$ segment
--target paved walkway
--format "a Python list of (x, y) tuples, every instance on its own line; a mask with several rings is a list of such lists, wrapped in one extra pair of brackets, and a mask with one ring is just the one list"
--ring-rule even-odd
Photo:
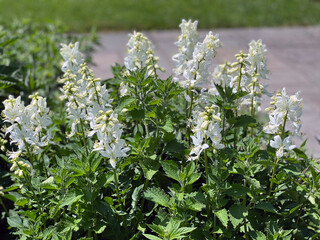
[[(320, 156), (320, 145), (315, 137), (320, 134), (320, 27), (295, 27), (291, 28), (255, 28), (233, 29), (216, 29), (213, 33), (218, 33), (223, 44), (223, 48), (219, 49), (215, 62), (217, 64), (224, 63), (227, 59), (231, 62), (235, 60), (233, 56), (241, 50), (247, 51), (249, 41), (260, 39), (267, 45), (268, 53), (268, 64), (270, 72), (269, 79), (265, 82), (268, 86), (268, 90), (272, 92), (286, 88), (288, 94), (293, 94), (298, 91), (301, 91), (301, 95), (304, 100), (304, 106), (302, 120), (302, 130), (306, 135), (309, 140), (307, 145), (309, 152), (318, 157)], [(112, 76), (110, 66), (115, 63), (123, 64), (123, 60), (126, 55), (126, 44), (128, 40), (128, 32), (111, 32), (109, 33), (100, 33), (101, 47), (97, 48), (93, 56), (93, 60), (96, 65), (93, 69), (97, 77), (108, 78)], [(159, 65), (163, 67), (167, 70), (163, 77), (169, 76), (172, 72), (171, 70), (174, 66), (171, 58), (173, 54), (177, 52), (177, 48), (174, 44), (180, 34), (180, 30), (171, 30), (167, 31), (154, 31), (144, 32), (152, 42), (155, 48), (155, 54), (160, 57)], [(208, 31), (202, 30), (199, 32), (202, 39)], [(262, 105), (267, 106), (266, 102)]]

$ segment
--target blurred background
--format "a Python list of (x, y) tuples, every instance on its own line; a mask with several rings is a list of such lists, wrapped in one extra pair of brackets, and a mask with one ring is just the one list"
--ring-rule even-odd
[(34, 22), (43, 23), (47, 21), (60, 22), (68, 32), (88, 32), (94, 27), (99, 31), (122, 30), (129, 30), (176, 29), (183, 18), (188, 19), (195, 19), (199, 20), (199, 28), (223, 28), (273, 26), (281, 26), (316, 25), (320, 23), (320, 0), (123, 0), (119, 1), (111, 0), (23, 0), (16, 1), (8, 0), (0, 0), (0, 21), (6, 24), (10, 24), (12, 20), (29, 18)]

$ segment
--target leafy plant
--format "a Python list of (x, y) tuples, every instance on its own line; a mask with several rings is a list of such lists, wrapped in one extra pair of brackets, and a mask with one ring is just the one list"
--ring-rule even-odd
[[(5, 108), (3, 112), (7, 140), (14, 144), (4, 159), (12, 165), (10, 174), (13, 184), (3, 189), (1, 199), (8, 199), (15, 204), (5, 214), (13, 234), (23, 239), (226, 239), (317, 239), (319, 235), (319, 166), (317, 161), (306, 155), (303, 149), (305, 144), (298, 148), (292, 142), (292, 136), (299, 134), (302, 103), (298, 93), (289, 97), (283, 89), (271, 98), (272, 107), (268, 108), (269, 120), (266, 124), (260, 120), (260, 102), (265, 89), (260, 82), (268, 76), (266, 47), (261, 40), (250, 42), (248, 54), (241, 52), (235, 56), (237, 61), (218, 66), (211, 74), (211, 63), (221, 43), (218, 37), (210, 32), (203, 41), (199, 42), (196, 30), (197, 22), (183, 21), (181, 25), (182, 33), (177, 43), (179, 51), (173, 58), (177, 65), (172, 78), (160, 79), (158, 72), (163, 70), (157, 63), (150, 41), (140, 33), (130, 35), (125, 66), (115, 65), (113, 69), (114, 78), (104, 81), (95, 78), (78, 49), (79, 43), (63, 44), (61, 50), (64, 74), (59, 81), (62, 86), (62, 98), (65, 107), (63, 111), (52, 114), (46, 104), (46, 99), (37, 94), (31, 95), (31, 103), (25, 106), (21, 99), (10, 96), (4, 103)], [(197, 86), (206, 80), (211, 81), (210, 89), (204, 90)]]

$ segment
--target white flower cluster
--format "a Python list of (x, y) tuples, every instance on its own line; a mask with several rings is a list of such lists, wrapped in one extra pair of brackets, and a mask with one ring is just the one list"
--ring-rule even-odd
[(198, 37), (197, 28), (198, 21), (191, 22), (193, 21), (189, 20), (187, 23), (187, 21), (183, 19), (181, 24), (179, 26), (181, 29), (181, 36), (180, 34), (178, 41), (174, 43), (178, 48), (179, 52), (173, 56), (173, 60), (176, 64), (176, 68), (174, 69), (174, 73), (178, 76), (182, 76), (186, 67), (188, 61), (190, 61), (193, 57), (193, 55), (194, 49), (198, 41)]
[(299, 91), (295, 95), (287, 96), (286, 92), (284, 87), (283, 90), (271, 98), (272, 100), (271, 104), (275, 106), (266, 109), (269, 113), (269, 117), (270, 121), (268, 123), (264, 128), (264, 132), (271, 134), (276, 134), (273, 140), (270, 141), (270, 146), (278, 150), (277, 151), (276, 154), (278, 158), (282, 157), (284, 154), (284, 150), (291, 150), (295, 148), (295, 145), (292, 145), (291, 135), (285, 138), (282, 138), (285, 134), (287, 124), (291, 124), (292, 132), (297, 135), (300, 132), (301, 124), (300, 118), (302, 114), (302, 100), (299, 96)]
[(185, 88), (192, 88), (201, 81), (203, 82), (208, 80), (209, 75), (209, 70), (212, 65), (213, 59), (216, 55), (216, 50), (222, 46), (221, 42), (219, 39), (218, 35), (213, 35), (211, 31), (207, 34), (203, 42), (197, 42), (198, 36), (196, 32), (197, 20), (193, 23), (189, 20), (187, 23), (184, 19), (180, 26), (182, 33), (179, 38), (179, 41), (175, 43), (179, 48), (179, 53), (173, 56), (173, 60), (176, 64), (177, 67), (174, 71), (177, 77), (183, 75), (184, 79), (178, 82)]
[[(217, 66), (213, 72), (212, 77), (212, 83), (220, 84), (220, 85), (233, 88), (234, 93), (240, 90), (250, 92), (245, 97), (241, 98), (239, 104), (240, 108), (248, 106), (252, 107), (256, 110), (260, 110), (261, 100), (262, 95), (264, 92), (264, 86), (260, 82), (260, 78), (266, 79), (268, 74), (267, 65), (267, 57), (266, 55), (267, 51), (266, 47), (261, 40), (256, 41), (251, 41), (249, 44), (249, 52), (250, 53), (246, 54), (241, 51), (240, 53), (235, 55), (237, 62), (231, 63), (227, 62), (227, 63)], [(213, 94), (217, 94), (216, 88), (212, 85), (212, 86), (208, 91)]]
[[(12, 171), (18, 167), (29, 167), (28, 163), (17, 162), (18, 157), (22, 154), (30, 153), (37, 154), (42, 152), (45, 146), (52, 142), (53, 135), (52, 130), (52, 121), (49, 115), (49, 110), (47, 107), (46, 99), (36, 94), (31, 96), (31, 103), (25, 107), (20, 97), (15, 98), (10, 95), (8, 99), (4, 101), (4, 106), (5, 108), (2, 113), (5, 122), (11, 123), (9, 127), (5, 128), (5, 135), (10, 134), (10, 143), (13, 143), (17, 145), (17, 150), (8, 153), (9, 158), (13, 164), (11, 168)], [(17, 174), (21, 176), (23, 172), (19, 171)]]
[(219, 114), (215, 114), (215, 106), (210, 107), (206, 107), (206, 111), (199, 113), (201, 112), (196, 111), (193, 113), (194, 117), (193, 118), (195, 125), (193, 129), (194, 136), (191, 136), (193, 144), (193, 148), (191, 150), (189, 160), (195, 160), (199, 158), (202, 151), (210, 147), (206, 142), (206, 140), (210, 140), (210, 143), (214, 150), (224, 148), (224, 146), (221, 142), (222, 138), (221, 133), (222, 129), (220, 125), (221, 120)]
[[(62, 90), (63, 94), (62, 98), (67, 100), (67, 108), (68, 118), (73, 120), (70, 137), (74, 135), (77, 131), (76, 127), (80, 122), (83, 126), (85, 122), (89, 122), (90, 127), (90, 131), (84, 134), (90, 137), (96, 134), (98, 141), (96, 141), (93, 147), (93, 151), (99, 151), (102, 156), (110, 158), (111, 167), (115, 167), (117, 158), (124, 157), (129, 148), (125, 147), (125, 141), (121, 139), (122, 131), (122, 127), (117, 118), (117, 114), (114, 113), (111, 104), (111, 100), (105, 85), (101, 85), (101, 79), (95, 79), (92, 70), (79, 58), (83, 55), (78, 50), (78, 43), (75, 44), (63, 45), (61, 52), (65, 61), (67, 61), (62, 65), (68, 68), (63, 69), (65, 72), (64, 77), (61, 81), (64, 85)], [(74, 56), (79, 57), (76, 61)]]
[(66, 107), (67, 107), (68, 119), (72, 119), (71, 133), (67, 136), (71, 137), (74, 136), (77, 131), (77, 125), (82, 124), (87, 120), (91, 120), (93, 116), (101, 110), (105, 111), (105, 107), (110, 107), (109, 95), (106, 87), (100, 84), (101, 79), (95, 79), (92, 72), (84, 62), (83, 56), (78, 49), (78, 43), (73, 44), (71, 42), (68, 46), (63, 44), (60, 51), (65, 61), (63, 64), (62, 70), (65, 72), (63, 78), (58, 81), (64, 84), (61, 90), (63, 94), (60, 99), (67, 100)]
[(27, 150), (26, 148), (28, 143), (29, 151), (36, 154), (42, 152), (44, 147), (51, 143), (52, 137), (52, 128), (48, 128), (52, 125), (52, 121), (49, 115), (49, 110), (47, 107), (46, 99), (36, 94), (29, 97), (32, 98), (31, 104), (25, 107), (20, 97), (16, 98), (10, 95), (8, 99), (4, 101), (5, 108), (2, 113), (4, 117), (4, 122), (9, 122), (11, 125), (7, 128), (5, 128), (5, 134), (10, 134), (11, 143), (15, 143), (19, 149), (15, 152), (10, 153), (10, 159), (16, 159), (22, 152)]
[(148, 73), (147, 71), (148, 76), (152, 76), (156, 74), (156, 70), (158, 69), (162, 71), (164, 71), (164, 69), (159, 67), (157, 64), (159, 58), (155, 56), (154, 55), (152, 44), (148, 38), (141, 33), (139, 32), (134, 32), (133, 34), (129, 34), (130, 38), (127, 44), (128, 50), (128, 54), (126, 58), (125, 56), (124, 63), (124, 64), (127, 70), (133, 71), (147, 67)]
[(249, 51), (248, 55), (247, 60), (249, 63), (249, 67), (248, 72), (255, 73), (262, 77), (263, 79), (267, 79), (267, 76), (269, 72), (267, 68), (267, 52), (266, 45), (262, 43), (261, 39), (256, 41), (251, 41), (249, 44)]
[(288, 96), (286, 93), (285, 87), (284, 89), (271, 98), (271, 105), (274, 105), (274, 107), (270, 107), (265, 110), (269, 113), (269, 117), (270, 121), (264, 128), (264, 132), (272, 134), (284, 134), (286, 124), (290, 124), (294, 134), (298, 134), (300, 132), (301, 124), (300, 118), (302, 114), (302, 100), (299, 96), (300, 92), (298, 92), (294, 95)]
[(295, 148), (296, 146), (292, 144), (291, 136), (286, 137), (283, 141), (279, 135), (276, 135), (273, 140), (270, 141), (270, 146), (276, 149), (277, 149), (276, 154), (277, 158), (281, 158), (284, 154), (284, 150), (291, 150)]
[(90, 132), (88, 136), (97, 135), (98, 141), (94, 142), (93, 151), (99, 151), (102, 156), (109, 158), (110, 163), (113, 168), (116, 168), (117, 158), (124, 157), (126, 156), (126, 152), (130, 150), (126, 145), (125, 141), (121, 137), (123, 131), (122, 126), (119, 122), (117, 118), (117, 114), (114, 113), (112, 109), (105, 111), (100, 110), (96, 118), (93, 119), (90, 123), (92, 131)]

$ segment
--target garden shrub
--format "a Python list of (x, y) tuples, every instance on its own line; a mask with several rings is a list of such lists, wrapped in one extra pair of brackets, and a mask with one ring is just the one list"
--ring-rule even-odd
[[(128, 54), (124, 61), (124, 66), (116, 65), (112, 67), (114, 77), (106, 81), (95, 78), (79, 50), (79, 43), (64, 44), (60, 51), (63, 58), (61, 84), (61, 99), (64, 103), (64, 111), (52, 113), (46, 105), (46, 99), (38, 94), (30, 95), (30, 105), (24, 104), (20, 97), (11, 96), (4, 102), (5, 140), (10, 151), (3, 158), (12, 165), (10, 174), (13, 184), (1, 190), (2, 199), (8, 199), (14, 202), (14, 207), (5, 213), (13, 234), (22, 239), (205, 239), (319, 239), (319, 167), (317, 162), (306, 154), (303, 149), (305, 142), (299, 148), (292, 143), (292, 137), (300, 135), (302, 103), (299, 93), (288, 96), (284, 88), (271, 97), (271, 106), (267, 110), (269, 118), (267, 122), (261, 121), (260, 99), (266, 96), (262, 81), (268, 77), (266, 46), (259, 40), (250, 42), (248, 52), (236, 54), (235, 62), (219, 65), (211, 72), (213, 60), (222, 44), (218, 36), (209, 32), (201, 42), (197, 33), (197, 22), (183, 20), (180, 26), (182, 32), (177, 43), (178, 53), (172, 58), (176, 64), (173, 76), (161, 80), (158, 73), (164, 69), (159, 66), (150, 41), (143, 34), (135, 32), (131, 34), (128, 44)], [(207, 89), (200, 87), (206, 80), (211, 84)]]

